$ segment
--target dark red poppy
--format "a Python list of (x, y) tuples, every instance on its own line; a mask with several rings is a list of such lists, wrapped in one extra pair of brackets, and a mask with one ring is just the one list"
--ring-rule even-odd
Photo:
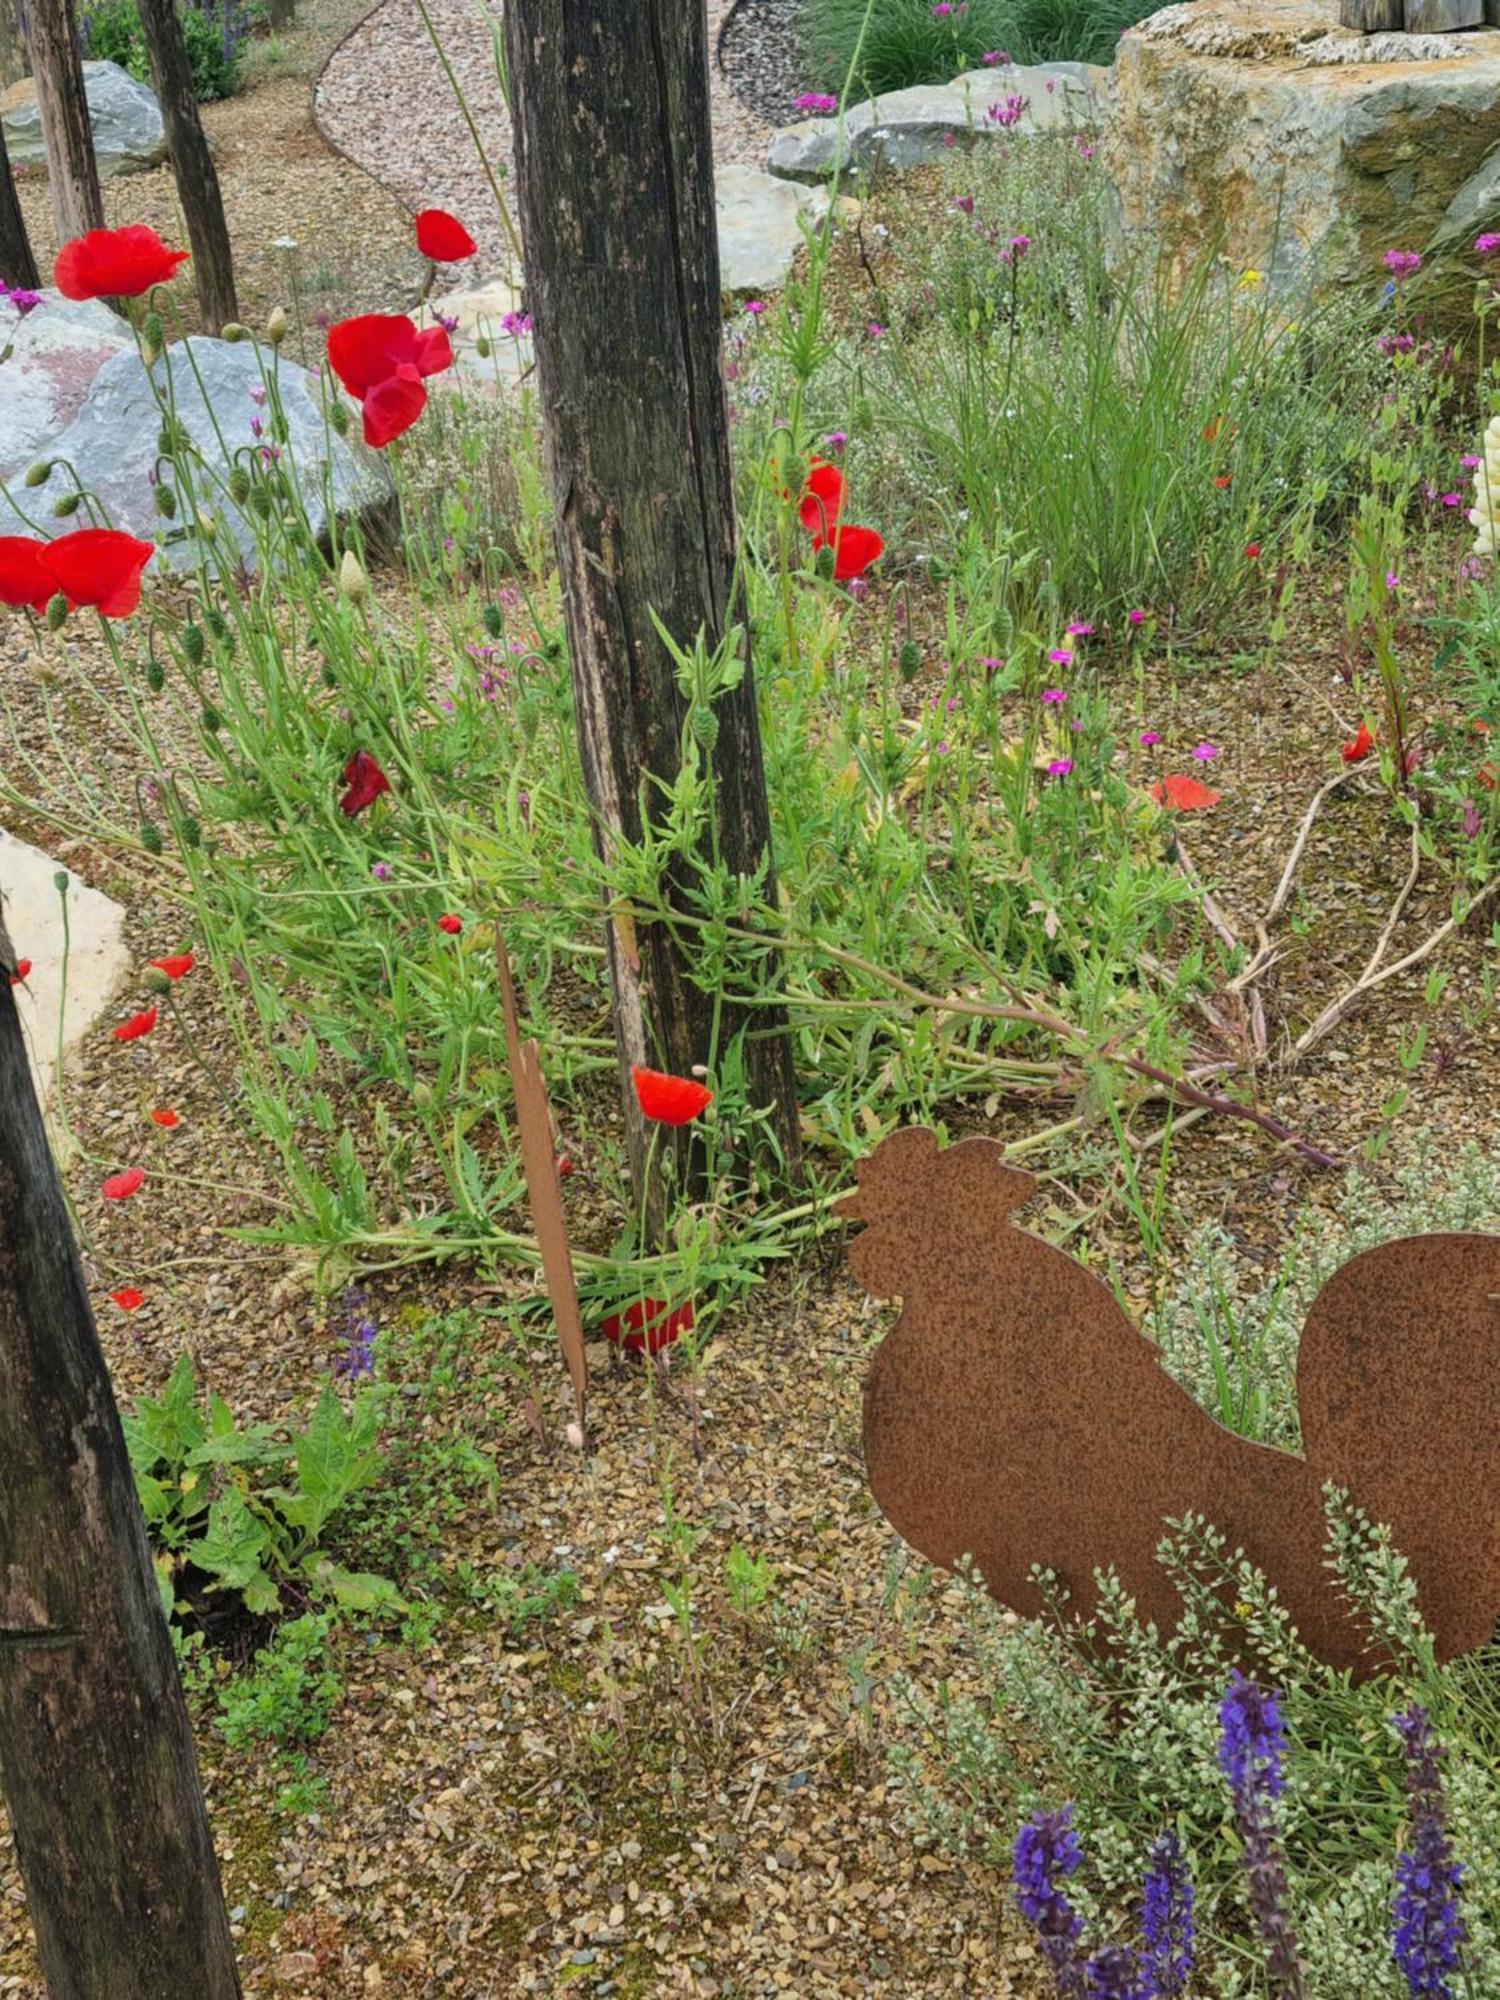
[(353, 754), (344, 768), (343, 779), (346, 789), (339, 801), (339, 810), (352, 819), (372, 804), (381, 795), (391, 790), (390, 782), (372, 754), (361, 749)]
[(1232, 474), (1225, 474), (1217, 475), (1214, 480), (1215, 487), (1221, 490), (1227, 489), (1232, 484)]
[[(849, 524), (837, 526), (831, 539), (835, 557), (834, 578), (838, 581), (848, 581), (861, 576), (884, 554), (886, 544), (878, 532), (863, 526)], [(821, 549), (830, 539), (821, 535), (814, 538), (814, 548)]]
[(694, 1323), (693, 1304), (689, 1301), (671, 1311), (665, 1302), (651, 1298), (637, 1301), (624, 1311), (608, 1315), (601, 1321), (601, 1329), (606, 1340), (628, 1353), (639, 1353), (646, 1350), (655, 1355), (676, 1342), (683, 1332), (692, 1330)]
[(13, 608), (27, 608), (41, 612), (55, 593), (56, 587), (42, 560), (47, 544), (33, 538), (16, 536), (0, 536), (0, 603)]
[(825, 537), (832, 526), (838, 522), (848, 496), (848, 482), (839, 468), (816, 458), (810, 468), (804, 493), (799, 508), (799, 519), (803, 528), (817, 537)]
[(1253, 561), (1259, 558), (1261, 551), (1261, 544), (1252, 542), (1246, 545), (1244, 553), (1247, 560)]
[(70, 609), (90, 607), (109, 619), (132, 616), (140, 602), (142, 573), (156, 552), (155, 544), (114, 529), (84, 528), (46, 544), (42, 560), (56, 591), (66, 596)]
[(181, 979), (195, 968), (195, 954), (190, 950), (185, 952), (169, 955), (150, 961), (150, 966), (174, 982)]
[(132, 1312), (140, 1308), (145, 1302), (145, 1294), (137, 1288), (126, 1286), (112, 1291), (109, 1295), (112, 1302), (123, 1311)]
[(191, 253), (167, 249), (154, 229), (140, 223), (111, 230), (93, 230), (63, 246), (54, 265), (54, 282), (66, 298), (76, 301), (98, 298), (139, 296), (157, 285), (168, 282)]
[(461, 917), (452, 913), (446, 913), (439, 916), (437, 920), (437, 927), (447, 935), (456, 936), (463, 931), (463, 921)]
[(164, 1130), (175, 1129), (181, 1122), (180, 1114), (171, 1107), (154, 1108), (150, 1113), (151, 1121)]
[(370, 314), (339, 322), (328, 332), (328, 363), (345, 389), (362, 402), (365, 442), (379, 449), (411, 427), (419, 418), (427, 400), (423, 379), (452, 365), (452, 351), (446, 331), (440, 326), (419, 331), (409, 316)]
[(1207, 809), (1218, 803), (1222, 795), (1191, 776), (1171, 775), (1150, 786), (1150, 795), (1159, 805), (1180, 811), (1190, 811)]
[(101, 1193), (105, 1199), (113, 1201), (125, 1201), (134, 1196), (144, 1184), (146, 1177), (144, 1170), (134, 1166), (109, 1177), (102, 1184)]
[(476, 242), (461, 222), (449, 212), (435, 207), (419, 211), (415, 218), (416, 242), (421, 255), (436, 263), (459, 262), (473, 256), (478, 248)]
[(573, 1161), (568, 1155), (557, 1155), (555, 1161), (555, 1169), (560, 1179), (574, 1174), (575, 1166)]
[(1341, 758), (1347, 765), (1363, 761), (1375, 750), (1375, 740), (1366, 722), (1361, 721), (1356, 736), (1341, 745)]
[(636, 1066), (631, 1071), (639, 1107), (646, 1117), (660, 1124), (675, 1127), (685, 1126), (698, 1117), (712, 1101), (713, 1093), (699, 1082)]
[(26, 958), (17, 959), (15, 972), (11, 976), (11, 984), (16, 985), (22, 983), (29, 977), (33, 967), (33, 962)]
[(112, 1030), (113, 1039), (123, 1042), (135, 1041), (154, 1031), (158, 1017), (157, 1011), (154, 1007), (137, 1012)]

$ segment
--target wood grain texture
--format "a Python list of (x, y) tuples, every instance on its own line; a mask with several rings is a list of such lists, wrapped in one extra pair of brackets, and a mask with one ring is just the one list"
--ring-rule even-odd
[[(703, 0), (649, 0), (601, 7), (596, 0), (516, 0), (505, 9), (520, 214), (582, 763), (602, 857), (664, 815), (681, 759), (685, 706), (670, 653), (653, 627), (652, 611), (686, 650), (702, 630), (711, 648), (744, 613), (732, 590), (736, 548), (726, 407), (721, 372), (721, 301), (708, 108), (707, 33)], [(622, 911), (606, 931), (624, 1116), (639, 1188), (648, 1138), (628, 1080), (634, 1063), (681, 1073), (713, 1059), (714, 1002), (692, 982), (693, 934)], [(733, 875), (765, 869), (761, 891), (774, 906), (769, 820), (753, 669), (748, 660), (742, 684), (717, 702), (718, 739), (712, 753), (720, 859)], [(750, 1102), (766, 1109), (790, 1179), (801, 1164), (793, 1072), (783, 1010), (770, 1004), (757, 1011), (744, 1051)], [(681, 1185), (701, 1184), (702, 1146), (693, 1130), (657, 1142), (677, 1147)], [(686, 907), (691, 870), (680, 870), (672, 897)]]
[(137, 0), (155, 93), (161, 110), (171, 164), (192, 253), (192, 272), (205, 333), (218, 334), (225, 324), (238, 319), (231, 244), (216, 169), (200, 115), (184, 33), (175, 0)]
[(230, 2000), (241, 1991), (191, 1734), (116, 1408), (61, 1188), (37, 1104), (10, 980), (14, 954), (0, 924), (0, 1774), (50, 2000)]
[[(4, 139), (0, 134), (0, 281), (21, 289), (36, 289), (40, 280)], [(0, 10), (7, 4), (7, 0), (0, 0)]]
[(27, 41), (48, 163), (52, 206), (60, 246), (104, 224), (104, 211), (82, 69), (79, 36), (71, 0), (28, 0), (25, 12)]

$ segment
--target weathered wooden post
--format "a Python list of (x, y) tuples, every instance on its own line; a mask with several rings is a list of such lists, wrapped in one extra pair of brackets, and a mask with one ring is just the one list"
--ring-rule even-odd
[(25, 14), (29, 52), (49, 170), (51, 196), (59, 243), (65, 243), (104, 225), (104, 212), (81, 62), (79, 38), (71, 0), (30, 0)]
[(107, 1370), (98, 1342), (65, 1201), (37, 1103), (11, 984), (16, 959), (0, 920), (0, 1771), (48, 1994), (57, 2000), (236, 2000), (240, 1985), (187, 1715)]
[(1412, 33), (1434, 33), (1458, 31), (1482, 25), (1487, 17), (1492, 24), (1500, 20), (1500, 0), (1341, 0), (1340, 17), (1342, 25), (1364, 33), (1402, 30)]
[[(32, 289), (39, 284), (39, 276), (3, 137), (0, 133), (0, 281), (17, 288)], [(0, 10), (7, 4), (7, 0), (0, 0)]]
[(218, 177), (200, 115), (184, 33), (174, 0), (137, 0), (155, 92), (160, 105), (174, 177), (192, 251), (192, 269), (204, 330), (215, 335), (238, 316), (231, 246)]
[[(721, 298), (711, 149), (705, 0), (640, 0), (628, 7), (567, 0), (506, 0), (505, 30), (516, 131), (516, 180), (583, 766), (601, 854), (642, 837), (643, 818), (664, 819), (680, 764), (686, 707), (671, 656), (652, 625), (653, 611), (684, 650), (704, 631), (711, 649), (744, 611), (734, 599), (735, 536), (727, 414), (721, 371)], [(691, 981), (694, 933), (620, 913), (606, 932), (631, 1160), (641, 1187), (648, 1144), (627, 1072), (634, 1063), (685, 1074), (711, 1057), (715, 1003)], [(717, 858), (731, 877), (757, 875), (773, 905), (769, 816), (752, 665), (746, 656), (742, 681), (717, 699), (711, 761), (716, 792)], [(768, 1002), (751, 1017), (742, 1055), (751, 1104), (766, 1111), (789, 1178), (801, 1164), (793, 1069), (783, 1009)], [(689, 1180), (702, 1170), (697, 1149), (683, 1161)], [(745, 1019), (735, 1008), (726, 1035)]]

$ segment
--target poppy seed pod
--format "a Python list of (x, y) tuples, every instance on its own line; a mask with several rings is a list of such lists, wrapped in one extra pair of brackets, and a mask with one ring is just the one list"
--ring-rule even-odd
[(206, 644), (202, 629), (194, 624), (188, 624), (183, 627), (180, 637), (182, 652), (193, 665), (200, 664), (205, 656)]
[(341, 561), (338, 583), (340, 595), (352, 603), (359, 603), (368, 593), (368, 577), (353, 550), (346, 550)]
[(152, 823), (148, 821), (142, 823), (140, 836), (142, 846), (146, 852), (154, 856), (160, 856), (163, 851), (163, 840), (160, 830)]
[(487, 634), (492, 639), (499, 639), (503, 633), (503, 617), (497, 605), (490, 604), (485, 606), (482, 616), (482, 621)]
[(76, 513), (81, 502), (81, 494), (75, 491), (59, 498), (53, 505), (52, 513), (55, 518), (67, 518)]
[(153, 659), (148, 662), (145, 676), (148, 689), (155, 694), (162, 693), (165, 685), (165, 671), (159, 661)]
[(289, 319), (284, 307), (278, 306), (272, 312), (267, 322), (267, 336), (273, 346), (278, 348), (284, 340), (289, 330)]
[(51, 474), (55, 462), (49, 460), (35, 463), (26, 471), (23, 484), (28, 488), (35, 488), (44, 484)]
[(158, 485), (155, 491), (155, 506), (158, 513), (165, 518), (170, 519), (175, 518), (177, 503), (174, 489), (164, 485)]
[(65, 595), (59, 592), (48, 603), (45, 616), (46, 624), (49, 631), (56, 632), (63, 626), (68, 613), (68, 601)]

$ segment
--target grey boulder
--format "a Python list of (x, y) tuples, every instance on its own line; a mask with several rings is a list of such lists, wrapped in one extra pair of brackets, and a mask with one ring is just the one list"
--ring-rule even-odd
[[(82, 65), (96, 157), (101, 178), (146, 171), (159, 165), (167, 156), (166, 136), (158, 101), (150, 88), (110, 61), (88, 61)], [(0, 97), (0, 115), (5, 145), (13, 167), (38, 165), (45, 169), (47, 160), (34, 84), (27, 77)]]
[(813, 226), (827, 213), (828, 195), (744, 165), (723, 165), (717, 170), (715, 185), (722, 290), (729, 293), (773, 291), (781, 287), (790, 273), (797, 252), (804, 243), (804, 225)]
[(37, 305), (22, 315), (7, 301), (0, 301), (0, 481), (21, 475), (47, 445), (74, 420), (102, 366), (120, 352), (135, 350), (127, 323), (97, 301), (73, 302), (48, 289)]

